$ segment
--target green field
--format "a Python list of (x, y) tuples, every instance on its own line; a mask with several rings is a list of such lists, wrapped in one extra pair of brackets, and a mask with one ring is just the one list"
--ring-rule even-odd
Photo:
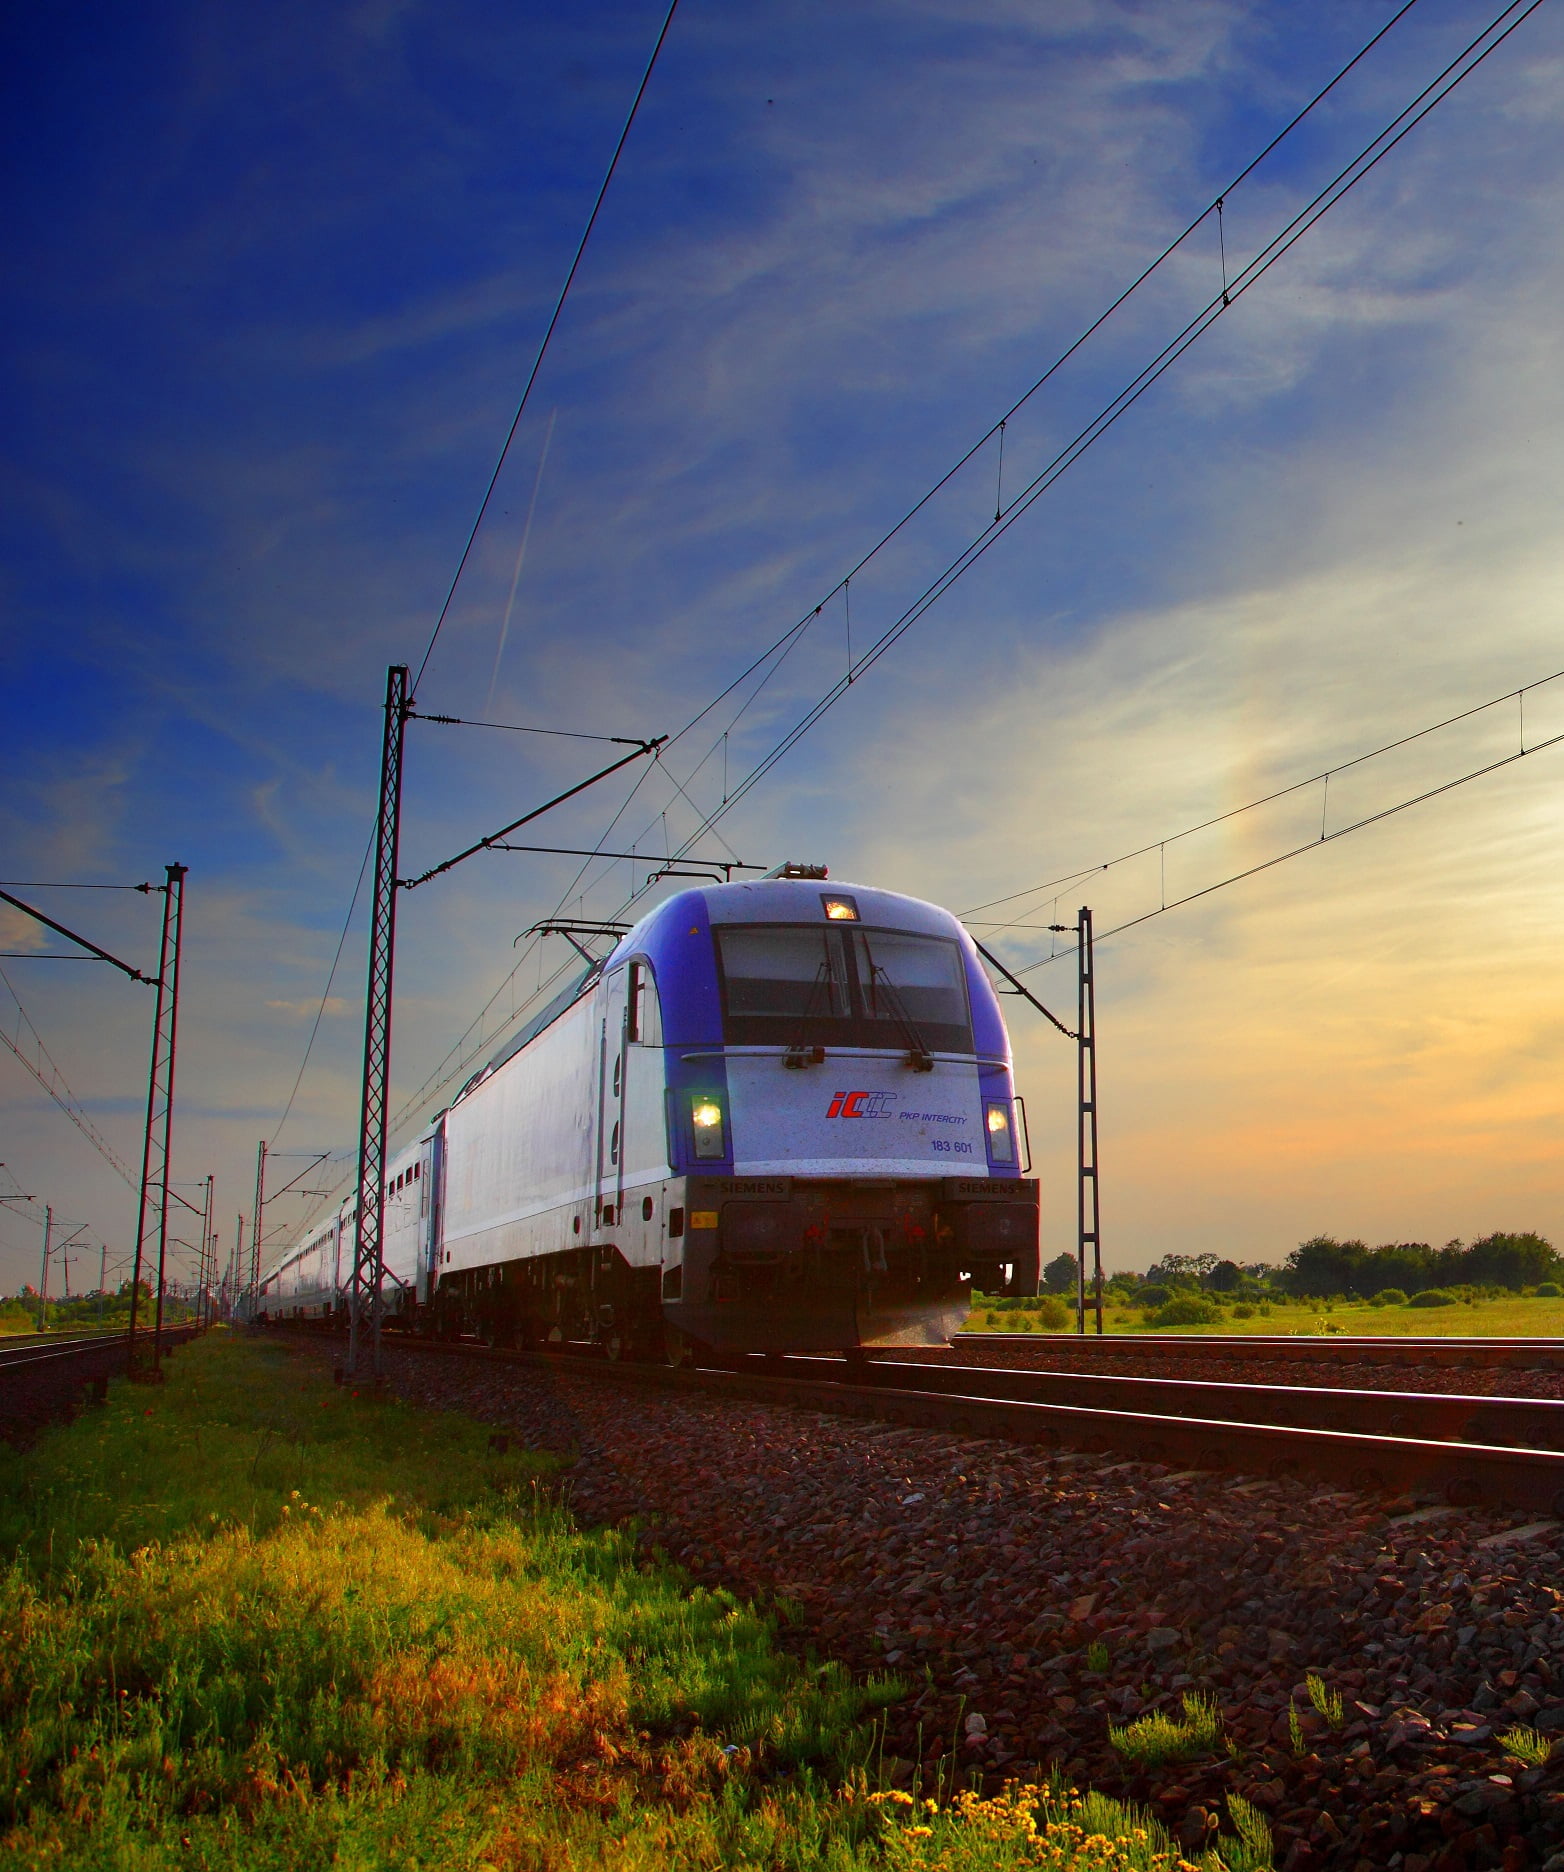
[[(1108, 1333), (1166, 1333), (1170, 1336), (1327, 1334), (1428, 1337), (1503, 1336), (1564, 1338), (1564, 1299), (1514, 1296), (1430, 1308), (1396, 1305), (1381, 1307), (1349, 1301), (1257, 1306), (1250, 1318), (1235, 1318), (1232, 1307), (1223, 1307), (1216, 1323), (1183, 1327), (1158, 1327), (1147, 1324), (1147, 1310), (1122, 1306), (1105, 1307), (1104, 1330)], [(962, 1330), (967, 1333), (1046, 1331), (1038, 1314), (1002, 1311), (993, 1320), (980, 1302)], [(1074, 1315), (1056, 1331), (1074, 1333)], [(1088, 1331), (1095, 1331), (1095, 1314), (1088, 1308)]]
[[(856, 1685), (837, 1665), (783, 1650), (773, 1616), (641, 1559), (628, 1533), (579, 1530), (547, 1494), (555, 1464), (522, 1452), (494, 1453), (483, 1425), (358, 1396), (316, 1381), (281, 1349), (216, 1332), (171, 1359), (164, 1388), (113, 1387), (108, 1404), (24, 1454), (0, 1450), (0, 1859), (7, 1867), (139, 1872), (169, 1869), (521, 1872), (749, 1868), (771, 1872), (1108, 1872), (1179, 1865), (1162, 1829), (1106, 1801), (1035, 1786), (983, 1801), (945, 1789), (884, 1788), (873, 1713), (902, 1692), (890, 1679)], [(1249, 1814), (1249, 1844), (1227, 1835), (1201, 1872), (1256, 1872), (1270, 1863), (1263, 1827)]]

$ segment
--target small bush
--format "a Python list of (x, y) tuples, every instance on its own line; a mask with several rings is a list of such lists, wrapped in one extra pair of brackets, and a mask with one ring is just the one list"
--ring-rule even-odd
[(1549, 1737), (1528, 1726), (1516, 1725), (1503, 1733), (1498, 1740), (1509, 1754), (1533, 1767), (1541, 1767), (1547, 1764), (1551, 1754), (1552, 1743)]
[(1457, 1297), (1442, 1289), (1426, 1289), (1412, 1296), (1407, 1305), (1414, 1308), (1434, 1308), (1458, 1304)]
[(1135, 1295), (1135, 1302), (1147, 1308), (1156, 1308), (1165, 1304), (1172, 1298), (1172, 1289), (1157, 1283), (1149, 1283), (1142, 1286)]
[(1372, 1296), (1370, 1303), (1375, 1309), (1394, 1305), (1399, 1306), (1407, 1304), (1408, 1297), (1404, 1290), (1397, 1287), (1386, 1287), (1378, 1291)]
[(1538, 1285), (1535, 1290), (1536, 1297), (1543, 1298), (1560, 1298), (1563, 1291), (1558, 1283), (1551, 1281), (1546, 1281)]
[(1246, 1320), (1255, 1316), (1255, 1308), (1247, 1304), (1240, 1304), (1233, 1307), (1233, 1318)]
[(1060, 1298), (1050, 1295), (1042, 1298), (1037, 1307), (1038, 1322), (1044, 1331), (1060, 1331), (1072, 1323), (1073, 1315), (1070, 1308)]
[(1099, 1639), (1091, 1642), (1087, 1648), (1086, 1669), (1099, 1674), (1109, 1669), (1110, 1655), (1107, 1645)]
[(1160, 1710), (1121, 1727), (1109, 1724), (1110, 1745), (1128, 1760), (1150, 1767), (1166, 1762), (1190, 1760), (1215, 1751), (1222, 1733), (1222, 1717), (1215, 1699), (1194, 1691), (1183, 1695), (1184, 1721), (1178, 1722)]
[(1216, 1324), (1222, 1319), (1221, 1310), (1210, 1301), (1191, 1294), (1174, 1295), (1149, 1318), (1148, 1323), (1157, 1328)]

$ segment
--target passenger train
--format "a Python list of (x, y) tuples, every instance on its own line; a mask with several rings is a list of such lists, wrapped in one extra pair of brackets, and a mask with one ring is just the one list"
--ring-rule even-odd
[[(592, 1341), (614, 1358), (845, 1350), (945, 1343), (962, 1322), (974, 1283), (986, 1292), (1036, 1293), (1039, 1261), (1038, 1183), (1026, 1175), (1025, 1126), (999, 1003), (970, 938), (951, 913), (903, 894), (829, 881), (823, 866), (786, 865), (763, 880), (685, 889), (663, 901), (508, 1041), (388, 1167), (384, 1229), (386, 1326), (510, 1345)], [(354, 1233), (352, 1198), (266, 1272), (254, 1302), (260, 1320), (344, 1318)]]

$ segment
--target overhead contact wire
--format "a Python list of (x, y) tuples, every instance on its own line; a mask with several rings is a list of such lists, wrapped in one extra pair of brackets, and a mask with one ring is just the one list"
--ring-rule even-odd
[[(855, 665), (855, 679), (881, 658), (1101, 435), (1107, 432), (1243, 293), (1249, 289), (1444, 99), (1544, 3), (1531, 0), (1501, 33), (1497, 28), (1521, 1), (1514, 0), (1332, 179), (1235, 277), (1230, 290), (1213, 298), (1076, 436), (1014, 500), (1001, 521), (986, 528), (915, 599)], [(845, 678), (839, 679), (733, 789), (728, 801), (713, 811), (689, 837), (692, 844), (764, 777), (849, 689)], [(1497, 37), (1473, 58), (1476, 48), (1497, 32)]]
[[(1248, 265), (1227, 290), (1198, 314), (1001, 513), (1003, 518), (971, 543), (854, 665), (853, 679), (884, 654), (1061, 474), (1142, 395), (1243, 291), (1253, 284), (1484, 59), (1543, 3), (1533, 0), (1501, 33), (1497, 30), (1520, 2), (1514, 0), (1323, 189)], [(997, 422), (807, 614), (790, 627), (669, 739), (670, 748), (769, 660), (795, 643), (823, 607), (997, 433)], [(833, 686), (670, 856), (687, 856), (694, 843), (774, 767), (850, 686), (845, 678)], [(1007, 422), (1212, 212), (1218, 196), (1110, 305), (999, 420)], [(1416, 4), (1408, 0), (1221, 192), (1230, 194)], [(590, 858), (579, 870), (571, 889), (590, 869)], [(1496, 32), (1498, 36), (1473, 59), (1472, 53)], [(774, 673), (763, 677), (746, 709)], [(644, 894), (645, 886), (630, 896), (626, 908)]]
[(1266, 145), (1110, 303), (1007, 409), (848, 571), (819, 601), (670, 739), (672, 745), (799, 632), (806, 630), (823, 608), (894, 539), (1009, 422), (1177, 250), (1231, 192), (1239, 186), (1288, 137), (1417, 4), (1417, 0), (1405, 0), (1395, 13)]
[(678, 0), (671, 1), (598, 192), (536, 354), (518, 406), (468, 536), (429, 641), (411, 686), (415, 694), (448, 614), (546, 354), (597, 219), (675, 14)]

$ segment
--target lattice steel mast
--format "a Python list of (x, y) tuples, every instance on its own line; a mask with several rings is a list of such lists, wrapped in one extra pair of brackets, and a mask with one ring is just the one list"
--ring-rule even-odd
[(1100, 1198), (1098, 1168), (1097, 1075), (1092, 915), (1089, 907), (1081, 907), (1077, 926), (1079, 974), (1078, 990), (1078, 1333), (1086, 1333), (1086, 1256), (1089, 1243), (1093, 1254), (1093, 1283), (1097, 1334), (1103, 1333), (1103, 1278), (1100, 1231)]
[(395, 923), (404, 733), (410, 710), (408, 667), (397, 665), (388, 669), (369, 948), (353, 1267), (349, 1292), (349, 1345), (346, 1371), (356, 1377), (367, 1354), (370, 1372), (378, 1382), (382, 1374), (381, 1329), (384, 1271), (382, 1242), (392, 1022)]
[(153, 1372), (160, 1371), (163, 1295), (168, 1226), (169, 1168), (177, 1043), (178, 998), (182, 937), (183, 886), (189, 868), (178, 863), (165, 866), (164, 903), (140, 1189), (128, 1343), (128, 1368), (133, 1375), (136, 1368), (136, 1340), (142, 1271), (153, 1232), (151, 1213), (155, 1205), (158, 1277), (153, 1343)]

